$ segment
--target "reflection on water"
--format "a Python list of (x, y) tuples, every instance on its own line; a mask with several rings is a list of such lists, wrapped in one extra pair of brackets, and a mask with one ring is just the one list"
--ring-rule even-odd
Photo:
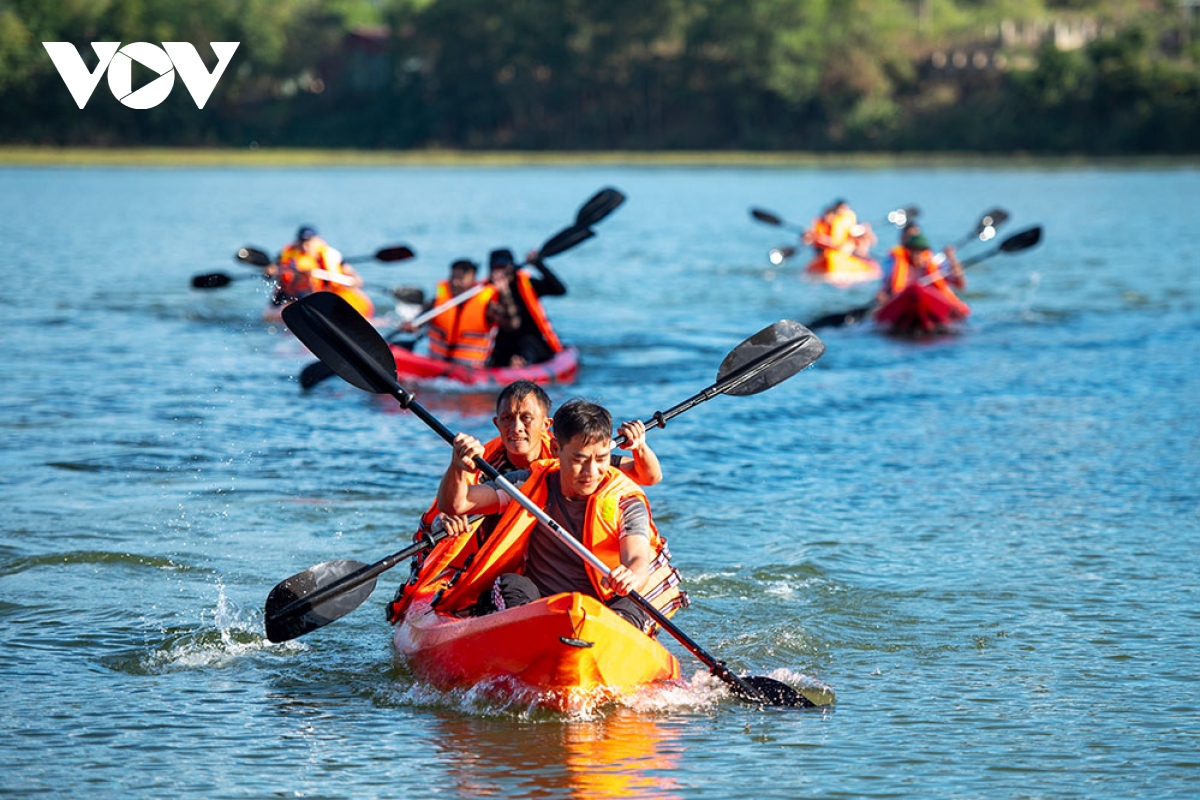
[(619, 708), (593, 719), (532, 719), (515, 725), (510, 720), (482, 719), (459, 716), (439, 716), (433, 725), (437, 744), (447, 761), (446, 772), (453, 776), (459, 796), (476, 797), (489, 795), (539, 797), (671, 799), (681, 797), (678, 781), (671, 774), (678, 766), (682, 750), (675, 727), (629, 709)]

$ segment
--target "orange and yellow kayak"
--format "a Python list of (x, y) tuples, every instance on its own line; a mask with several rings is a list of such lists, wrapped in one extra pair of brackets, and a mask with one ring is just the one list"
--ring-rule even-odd
[(537, 705), (564, 710), (584, 698), (589, 702), (614, 699), (654, 684), (679, 679), (681, 665), (655, 638), (647, 635), (593, 597), (577, 593), (557, 594), (525, 605), (482, 616), (459, 616), (435, 611), (428, 596), (413, 600), (393, 636), (394, 645), (417, 677), (443, 690), (470, 687), (493, 681), (501, 685), (514, 682), (535, 693)]
[[(335, 286), (325, 290), (330, 291), (340, 296), (348, 302), (354, 310), (367, 319), (371, 319), (374, 314), (374, 303), (366, 293), (355, 287), (346, 287)], [(267, 306), (263, 314), (263, 321), (273, 323), (282, 321), (282, 311), (287, 303), (279, 303), (272, 300)]]
[(879, 280), (882, 275), (880, 265), (873, 259), (860, 257), (840, 250), (825, 248), (809, 262), (804, 271), (805, 277), (826, 282), (839, 287), (845, 287), (865, 282)]

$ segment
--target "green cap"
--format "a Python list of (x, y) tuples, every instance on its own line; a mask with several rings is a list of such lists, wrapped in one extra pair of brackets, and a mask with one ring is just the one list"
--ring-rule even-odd
[(909, 239), (905, 245), (906, 248), (913, 251), (921, 251), (931, 249), (929, 242), (923, 234), (917, 234)]

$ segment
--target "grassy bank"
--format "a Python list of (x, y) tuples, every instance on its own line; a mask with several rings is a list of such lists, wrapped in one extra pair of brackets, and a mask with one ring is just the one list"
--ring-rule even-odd
[(1134, 166), (1160, 168), (1200, 166), (1200, 158), (1128, 158), (1099, 160), (1079, 157), (1044, 157), (1021, 154), (989, 155), (958, 153), (922, 154), (831, 154), (798, 152), (698, 151), (606, 151), (602, 152), (414, 150), (398, 151), (245, 148), (239, 149), (151, 148), (69, 148), (12, 146), (0, 148), (0, 165), (20, 166), (207, 167), (269, 168), (318, 167), (454, 167), (579, 166), (714, 167), (838, 167), (863, 169), (973, 166), (1054, 168), (1077, 165)]

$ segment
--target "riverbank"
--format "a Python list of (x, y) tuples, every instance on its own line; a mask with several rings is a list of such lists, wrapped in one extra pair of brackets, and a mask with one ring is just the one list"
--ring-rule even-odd
[(0, 148), (0, 165), (14, 166), (123, 167), (244, 167), (251, 168), (411, 166), (428, 167), (596, 166), (600, 165), (666, 167), (799, 167), (877, 169), (903, 167), (927, 168), (958, 167), (1021, 167), (1048, 169), (1089, 165), (1159, 169), (1200, 167), (1200, 157), (1128, 157), (1099, 159), (1079, 156), (1039, 156), (1027, 154), (931, 153), (852, 153), (705, 151), (471, 151), (440, 149), (401, 150), (306, 149), (250, 147), (244, 148), (93, 148), (12, 146)]

